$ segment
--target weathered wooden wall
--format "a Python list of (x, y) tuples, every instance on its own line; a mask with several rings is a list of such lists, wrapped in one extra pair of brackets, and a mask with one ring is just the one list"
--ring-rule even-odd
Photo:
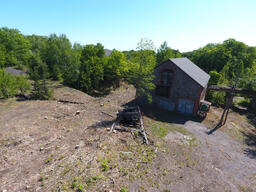
[(175, 65), (170, 61), (168, 61), (164, 63), (156, 68), (154, 72), (155, 78), (154, 82), (156, 85), (160, 83), (161, 76), (161, 72), (164, 70), (168, 69), (173, 71), (174, 73), (172, 84), (171, 98), (175, 98), (173, 99), (180, 98), (184, 98), (197, 99), (199, 89), (201, 88), (199, 84), (198, 84), (191, 78)]

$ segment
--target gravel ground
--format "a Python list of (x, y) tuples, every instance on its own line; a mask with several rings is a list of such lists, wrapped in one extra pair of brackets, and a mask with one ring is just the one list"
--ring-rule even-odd
[(219, 172), (219, 177), (224, 181), (230, 185), (232, 191), (241, 191), (241, 189), (236, 186), (242, 186), (256, 190), (256, 160), (250, 157), (244, 152), (246, 147), (240, 143), (233, 140), (230, 136), (223, 132), (218, 130), (213, 133), (214, 134), (209, 135), (206, 133), (210, 130), (203, 124), (191, 121), (187, 121), (184, 126), (188, 130), (194, 134), (197, 139), (201, 142), (200, 149), (201, 156), (202, 160), (206, 163), (207, 167), (211, 167)]

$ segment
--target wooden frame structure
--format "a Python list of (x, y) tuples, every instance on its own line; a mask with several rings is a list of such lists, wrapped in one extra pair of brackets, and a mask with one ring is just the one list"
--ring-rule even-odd
[[(110, 131), (111, 132), (114, 130), (130, 132), (137, 132), (142, 135), (145, 144), (146, 142), (147, 146), (149, 144), (145, 129), (144, 130), (144, 126), (141, 113), (139, 106), (135, 106), (137, 107), (130, 107), (126, 108), (122, 111), (119, 112), (116, 119), (112, 125)], [(127, 126), (124, 126), (125, 125)]]

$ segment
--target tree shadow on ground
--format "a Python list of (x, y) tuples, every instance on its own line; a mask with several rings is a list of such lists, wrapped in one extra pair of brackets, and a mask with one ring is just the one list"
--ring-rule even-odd
[(86, 93), (93, 97), (102, 97), (106, 96), (111, 92), (111, 88), (105, 88), (107, 89), (99, 90), (92, 90), (94, 91), (90, 93)]
[(111, 127), (114, 122), (114, 120), (108, 120), (104, 121), (98, 122), (94, 124), (89, 126), (87, 129), (100, 129), (104, 128)]
[(255, 129), (248, 132), (243, 131), (242, 133), (244, 137), (244, 143), (248, 146), (244, 151), (245, 154), (249, 157), (253, 159), (256, 159), (256, 129)]
[(252, 159), (256, 159), (256, 148), (255, 150), (253, 149), (248, 148), (244, 150), (244, 152), (248, 157)]
[(240, 114), (241, 115), (245, 115), (247, 118), (249, 123), (255, 127), (256, 130), (256, 114), (255, 114), (251, 112), (245, 108), (241, 108), (234, 106), (232, 106), (231, 109), (235, 112)]
[(33, 100), (37, 100), (33, 98), (32, 95), (33, 94), (28, 94), (26, 95), (19, 95), (15, 97), (17, 97), (16, 101), (22, 101)]
[(242, 132), (242, 133), (244, 137), (244, 143), (248, 146), (244, 151), (245, 154), (249, 157), (253, 159), (256, 159), (256, 114), (254, 114), (249, 111), (245, 108), (241, 108), (234, 106), (233, 105), (232, 110), (235, 112), (241, 114), (239, 115), (244, 115), (247, 117), (248, 121), (253, 127), (254, 128), (249, 130), (243, 131)]
[(212, 134), (224, 125), (220, 122), (215, 126), (215, 127), (208, 131), (207, 132), (208, 135)]

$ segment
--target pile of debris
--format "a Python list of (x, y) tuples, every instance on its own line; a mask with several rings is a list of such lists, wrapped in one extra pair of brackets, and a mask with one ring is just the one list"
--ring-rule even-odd
[(136, 132), (143, 136), (144, 143), (148, 144), (148, 140), (147, 137), (143, 124), (143, 122), (140, 109), (139, 106), (135, 106), (137, 107), (128, 107), (124, 108), (124, 110), (118, 112), (117, 117), (115, 121), (112, 126), (110, 131), (117, 130), (122, 131), (133, 132), (131, 133)]

